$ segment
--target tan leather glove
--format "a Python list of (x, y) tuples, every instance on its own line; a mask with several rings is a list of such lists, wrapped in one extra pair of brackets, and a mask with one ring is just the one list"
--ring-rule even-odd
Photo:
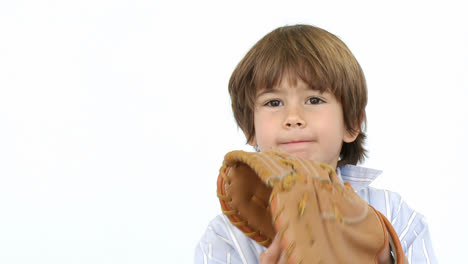
[(280, 153), (267, 152), (263, 153), (252, 153), (241, 151), (235, 151), (227, 153), (217, 181), (217, 191), (223, 213), (230, 219), (231, 223), (260, 244), (268, 247), (278, 231), (279, 232), (282, 250), (288, 255), (288, 263), (376, 263), (379, 255), (387, 245), (391, 244), (395, 263), (407, 263), (400, 242), (392, 226), (384, 216), (356, 194), (349, 183), (343, 183), (332, 168), (326, 165)]

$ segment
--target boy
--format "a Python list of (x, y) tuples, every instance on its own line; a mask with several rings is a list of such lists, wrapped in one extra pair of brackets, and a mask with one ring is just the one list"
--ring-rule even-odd
[[(366, 120), (365, 107), (367, 103), (367, 90), (364, 75), (360, 66), (346, 45), (334, 35), (322, 29), (306, 25), (279, 27), (268, 34), (255, 44), (238, 65), (231, 76), (229, 87), (234, 115), (237, 123), (244, 133), (248, 143), (259, 152), (276, 151), (289, 153), (295, 156), (328, 164), (334, 168), (343, 181), (348, 181), (359, 195), (371, 205), (384, 214), (391, 222), (401, 241), (404, 251), (409, 263), (436, 263), (427, 226), (422, 215), (408, 207), (398, 194), (384, 190), (376, 189), (368, 185), (382, 172), (355, 166), (359, 162), (364, 160), (365, 156), (364, 142), (365, 134), (363, 130)], [(267, 250), (246, 236), (229, 222), (225, 215), (220, 215), (211, 222), (196, 249), (194, 263), (286, 263), (276, 238)], [(382, 254), (379, 263), (392, 263), (390, 254)]]

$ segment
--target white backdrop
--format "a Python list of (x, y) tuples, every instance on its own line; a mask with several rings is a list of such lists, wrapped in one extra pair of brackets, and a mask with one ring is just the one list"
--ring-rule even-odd
[(409, 204), (427, 217), (435, 249), (441, 263), (457, 263), (464, 258), (468, 234), (466, 197), (467, 173), (465, 169), (468, 126), (468, 21), (462, 1), (287, 1), (231, 1), (136, 1), (124, 0), (94, 1), (13, 1), (1, 0), (0, 7), (0, 263), (191, 263), (194, 249), (208, 223), (220, 210), (215, 191), (217, 175), (224, 153), (236, 149), (251, 150), (233, 121), (227, 89), (228, 80), (235, 66), (251, 46), (265, 34), (277, 27), (289, 24), (306, 23), (324, 28), (339, 36), (351, 48), (364, 70), (369, 85), (368, 126), (370, 158), (362, 165), (385, 170), (374, 186), (399, 192)]

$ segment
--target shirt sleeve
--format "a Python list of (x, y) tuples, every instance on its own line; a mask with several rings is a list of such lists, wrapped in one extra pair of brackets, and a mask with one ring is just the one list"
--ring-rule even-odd
[(194, 264), (217, 264), (221, 263), (232, 264), (243, 264), (258, 263), (258, 256), (265, 248), (259, 245), (242, 233), (238, 228), (234, 227), (224, 215), (220, 215), (213, 219), (210, 223), (195, 249)]
[(413, 209), (403, 200), (399, 194), (386, 190), (382, 190), (371, 188), (369, 188), (369, 203), (386, 216), (392, 224), (401, 242), (405, 254), (408, 260), (409, 264), (434, 264), (438, 263), (432, 246), (428, 225), (423, 215), (422, 215)]

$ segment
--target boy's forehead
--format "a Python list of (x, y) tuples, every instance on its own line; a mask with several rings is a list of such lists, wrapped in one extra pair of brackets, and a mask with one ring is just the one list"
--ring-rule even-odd
[(271, 87), (259, 87), (256, 92), (257, 96), (268, 93), (280, 93), (292, 89), (306, 91), (310, 90), (311, 91), (315, 91), (322, 92), (322, 91), (313, 87), (299, 79), (293, 83), (289, 81), (282, 81), (278, 83), (278, 84)]

